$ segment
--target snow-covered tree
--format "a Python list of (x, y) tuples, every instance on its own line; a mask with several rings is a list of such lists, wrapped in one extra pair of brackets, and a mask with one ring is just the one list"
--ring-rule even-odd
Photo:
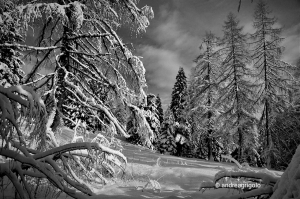
[[(136, 110), (129, 119), (128, 122), (128, 130), (132, 136), (128, 139), (129, 141), (137, 144), (144, 145), (150, 148), (152, 148), (156, 145), (160, 133), (160, 129), (161, 125), (159, 120), (157, 107), (156, 102), (156, 96), (153, 94), (148, 94), (147, 97), (147, 102), (146, 104), (141, 106), (139, 111)], [(147, 133), (145, 138), (145, 134), (141, 132), (141, 129), (144, 129)], [(144, 127), (139, 127), (139, 125), (144, 123)], [(138, 121), (141, 120), (146, 121), (146, 123)], [(147, 130), (145, 129), (150, 128)]]
[(181, 156), (190, 155), (191, 153), (191, 128), (188, 122), (183, 123), (182, 121), (181, 123), (175, 122), (174, 126), (173, 124), (174, 130), (174, 136), (176, 144), (176, 154), (174, 155)]
[(177, 151), (177, 149), (176, 151), (177, 145), (174, 136), (174, 130), (173, 125), (170, 124), (166, 122), (164, 122), (162, 126), (160, 136), (159, 134), (157, 145), (157, 149), (160, 153), (165, 154), (163, 153), (168, 153), (172, 155), (175, 155)]
[(175, 122), (174, 114), (173, 113), (170, 107), (170, 105), (169, 105), (166, 110), (164, 114), (164, 122), (166, 122), (173, 125)]
[[(187, 105), (186, 110), (192, 126), (194, 137), (205, 139), (207, 151), (207, 156), (209, 160), (212, 160), (213, 137), (213, 133), (215, 133), (217, 128), (215, 122), (216, 116), (218, 115), (218, 111), (216, 107), (212, 107), (217, 97), (217, 90), (218, 85), (216, 81), (218, 76), (220, 76), (220, 68), (221, 60), (219, 59), (219, 55), (216, 50), (217, 44), (217, 38), (211, 33), (207, 32), (200, 46), (201, 53), (195, 61), (197, 65), (192, 69), (191, 76), (188, 85), (188, 89)], [(200, 144), (198, 147), (205, 147)], [(204, 140), (198, 140), (202, 143)]]
[[(15, 48), (26, 51), (26, 57), (31, 57), (33, 61), (27, 60), (33, 66), (32, 71), (25, 78), (24, 85), (5, 88), (0, 85), (0, 120), (1, 140), (5, 143), (1, 146), (0, 155), (10, 159), (0, 164), (0, 178), (6, 177), (10, 180), (21, 198), (34, 198), (32, 190), (39, 188), (37, 183), (33, 183), (33, 187), (28, 183), (40, 178), (58, 192), (63, 192), (74, 198), (83, 198), (94, 195), (90, 183), (107, 184), (107, 177), (116, 176), (120, 170), (124, 170), (126, 159), (120, 151), (111, 149), (117, 142), (112, 138), (110, 142), (102, 135), (109, 133), (113, 135), (117, 132), (126, 137), (130, 136), (111, 109), (120, 103), (127, 107), (134, 113), (140, 114), (140, 109), (134, 104), (139, 104), (147, 99), (143, 89), (146, 85), (145, 72), (144, 66), (138, 57), (134, 56), (123, 42), (116, 32), (118, 27), (129, 22), (137, 32), (144, 31), (149, 24), (148, 17), (153, 17), (152, 9), (146, 6), (140, 9), (135, 0), (123, 0), (115, 2), (107, 0), (101, 1), (53, 1), (43, 2), (35, 1), (27, 2), (19, 1), (15, 8), (7, 11), (0, 19), (6, 25), (14, 14), (17, 18), (20, 29), (26, 38), (29, 26), (40, 33), (36, 44), (25, 45), (13, 40), (9, 43), (1, 40), (1, 49)], [(75, 125), (73, 139), (66, 144), (57, 139), (60, 135), (56, 132), (62, 120), (71, 122)], [(79, 121), (87, 117), (95, 119), (102, 129), (94, 139), (87, 138), (85, 121)], [(144, 115), (141, 115), (141, 133), (151, 132)], [(39, 73), (40, 68), (46, 66), (54, 71), (45, 75)], [(105, 88), (106, 96), (97, 96), (96, 87)], [(41, 98), (34, 92), (43, 90)], [(27, 127), (26, 131), (20, 130), (20, 124)], [(71, 115), (70, 110), (74, 110), (75, 114)], [(80, 125), (83, 131), (79, 133)]]
[(155, 149), (153, 143), (156, 137), (155, 133), (152, 129), (149, 123), (146, 118), (148, 117), (152, 117), (153, 115), (151, 111), (146, 112), (143, 108), (143, 107), (139, 108), (136, 106), (131, 105), (129, 108), (132, 114), (128, 120), (127, 127), (127, 132), (128, 132), (130, 136), (128, 139), (130, 142), (144, 146), (145, 146), (151, 149)]
[(165, 112), (164, 117), (164, 121), (161, 127), (161, 129), (159, 137), (158, 136), (157, 150), (162, 153), (168, 153), (172, 155), (175, 155), (177, 151), (177, 145), (175, 139), (175, 130), (174, 128), (175, 122), (174, 118), (173, 113), (170, 108), (170, 105)]
[(184, 69), (181, 67), (178, 72), (177, 76), (176, 77), (176, 81), (173, 88), (172, 95), (171, 103), (170, 108), (173, 113), (175, 121), (177, 122), (181, 122), (185, 120), (183, 114), (184, 107), (184, 103), (186, 99), (187, 80), (185, 74)]
[[(247, 50), (246, 35), (242, 33), (242, 27), (239, 26), (239, 22), (231, 12), (227, 17), (224, 26), (224, 35), (222, 39), (222, 47), (219, 51), (223, 58), (221, 75), (218, 81), (221, 86), (219, 97), (215, 102), (215, 106), (222, 106), (222, 113), (218, 119), (223, 124), (221, 130), (228, 138), (234, 135), (238, 135), (237, 142), (233, 141), (238, 144), (238, 160), (242, 162), (242, 158), (244, 146), (244, 134), (247, 133), (243, 131), (244, 125), (249, 124), (248, 120), (254, 121), (257, 119), (253, 116), (254, 110), (253, 104), (254, 102), (252, 84), (249, 77), (252, 73), (247, 65), (249, 58)], [(254, 125), (254, 122), (249, 123)]]
[[(12, 85), (16, 85), (20, 83), (24, 75), (24, 73), (20, 66), (24, 63), (21, 60), (21, 54), (17, 46), (11, 46), (15, 43), (23, 41), (20, 31), (20, 27), (15, 13), (7, 14), (11, 11), (14, 10), (15, 6), (14, 2), (9, 0), (7, 1), (1, 0), (0, 3), (0, 46), (1, 44), (0, 51), (0, 85), (7, 87)], [(2, 45), (7, 44), (9, 45)]]
[(147, 97), (147, 106), (144, 108), (145, 112), (145, 116), (149, 124), (155, 135), (155, 139), (156, 141), (159, 135), (160, 127), (161, 126), (159, 118), (159, 113), (158, 108), (156, 103), (157, 101), (157, 99), (156, 95), (152, 94), (148, 94)]
[[(281, 28), (275, 28), (276, 19), (269, 16), (271, 12), (266, 3), (262, 0), (260, 0), (257, 4), (254, 15), (254, 27), (256, 31), (252, 36), (254, 40), (254, 47), (252, 57), (254, 66), (257, 70), (255, 77), (258, 93), (257, 104), (261, 106), (262, 112), (260, 122), (260, 129), (264, 136), (264, 148), (270, 152), (270, 148), (272, 140), (272, 132), (276, 132), (276, 128), (273, 124), (276, 115), (283, 112), (288, 105), (289, 101), (289, 93), (292, 89), (291, 82), (293, 78), (290, 72), (291, 65), (280, 60), (283, 49), (280, 45), (280, 42), (284, 39), (280, 37)], [(270, 155), (267, 155), (267, 163), (270, 167)]]
[[(47, 76), (47, 81), (53, 85), (49, 89), (56, 92), (47, 92), (46, 98), (51, 98), (57, 108), (55, 120), (52, 129), (56, 129), (61, 118), (69, 121), (74, 124), (68, 114), (75, 107), (82, 107), (81, 112), (92, 117), (97, 114), (90, 104), (85, 101), (89, 98), (95, 100), (93, 103), (100, 105), (97, 109), (104, 115), (103, 118), (97, 118), (103, 127), (106, 120), (112, 121), (118, 131), (127, 136), (125, 130), (119, 123), (109, 110), (109, 108), (101, 98), (92, 92), (92, 81), (100, 87), (106, 87), (107, 91), (108, 100), (113, 101), (116, 99), (123, 103), (133, 103), (137, 99), (146, 98), (142, 88), (145, 86), (144, 67), (138, 57), (132, 55), (129, 50), (116, 33), (116, 29), (124, 22), (132, 20), (132, 24), (137, 27), (137, 31), (144, 31), (149, 22), (146, 16), (151, 16), (151, 8), (147, 7), (140, 9), (136, 7), (134, 1), (120, 1), (116, 4), (109, 1), (102, 1), (96, 4), (89, 2), (75, 2), (68, 3), (64, 2), (56, 3), (30, 3), (19, 7), (20, 18), (23, 20), (25, 28), (30, 21), (39, 20), (44, 13), (46, 22), (42, 28), (40, 37), (42, 42), (39, 42), (40, 49), (45, 49), (47, 53), (39, 53), (38, 62), (27, 76), (25, 81), (28, 85), (35, 77), (36, 72), (46, 63), (48, 68), (51, 63), (47, 62), (49, 59), (54, 61), (54, 73)], [(119, 11), (120, 15), (116, 15)], [(102, 17), (101, 13), (105, 13)]]

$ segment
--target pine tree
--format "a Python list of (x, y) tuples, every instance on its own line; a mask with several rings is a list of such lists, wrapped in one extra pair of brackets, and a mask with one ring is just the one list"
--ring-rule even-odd
[(4, 45), (0, 47), (0, 85), (7, 87), (20, 84), (22, 79), (24, 75), (24, 71), (21, 68), (22, 63), (21, 57), (22, 55), (17, 47), (13, 45), (23, 41), (20, 31), (20, 26), (14, 13), (7, 14), (15, 8), (14, 2), (9, 0), (10, 1), (5, 1), (1, 0), (0, 3), (0, 44)]
[(172, 155), (175, 155), (177, 151), (177, 149), (176, 151), (177, 145), (175, 139), (175, 132), (174, 125), (175, 127), (175, 122), (174, 118), (173, 113), (170, 108), (170, 106), (169, 105), (167, 109), (165, 112), (164, 117), (164, 121), (161, 127), (161, 130), (160, 135), (158, 139), (157, 148), (160, 153), (166, 153), (166, 152)]
[(184, 108), (184, 104), (186, 96), (187, 82), (185, 74), (184, 69), (181, 67), (178, 72), (178, 73), (176, 77), (176, 81), (173, 88), (172, 95), (171, 103), (170, 108), (173, 113), (175, 121), (178, 122), (182, 122), (184, 119), (183, 112)]
[(166, 110), (164, 114), (164, 122), (166, 122), (166, 123), (174, 125), (175, 121), (174, 115), (170, 107), (170, 105), (169, 105)]
[(244, 146), (243, 125), (249, 120), (255, 120), (256, 118), (252, 115), (254, 111), (253, 102), (253, 91), (251, 83), (249, 80), (250, 71), (246, 65), (249, 61), (246, 40), (246, 35), (242, 33), (242, 27), (239, 26), (239, 22), (231, 12), (228, 16), (224, 26), (224, 35), (222, 39), (222, 44), (223, 48), (219, 51), (224, 58), (222, 65), (222, 74), (219, 79), (219, 84), (223, 86), (220, 90), (220, 96), (216, 102), (216, 106), (222, 105), (222, 113), (219, 119), (223, 124), (221, 129), (228, 137), (234, 134), (238, 135), (237, 141), (238, 145), (238, 157), (239, 161), (242, 161), (243, 150)]
[(162, 126), (161, 133), (159, 136), (158, 142), (157, 145), (157, 149), (160, 153), (165, 154), (163, 153), (168, 153), (172, 155), (175, 155), (177, 151), (176, 149), (177, 147), (175, 139), (173, 135), (175, 133), (174, 130), (173, 126), (165, 122), (164, 122)]
[[(263, 110), (260, 121), (261, 126), (261, 130), (265, 136), (264, 143), (265, 143), (264, 148), (269, 150), (272, 140), (271, 132), (277, 129), (271, 129), (271, 127), (277, 114), (282, 113), (288, 104), (289, 92), (291, 89), (291, 80), (293, 79), (289, 72), (290, 65), (280, 60), (280, 55), (282, 54), (283, 48), (279, 46), (280, 42), (284, 39), (280, 37), (281, 29), (273, 27), (277, 20), (275, 18), (269, 16), (271, 12), (264, 1), (260, 0), (256, 7), (254, 15), (254, 27), (257, 31), (251, 36), (254, 40), (254, 48), (252, 56), (255, 68), (257, 69), (257, 74), (255, 75), (257, 88), (258, 92), (257, 103), (261, 108)], [(267, 162), (268, 167), (270, 167), (270, 155), (268, 155)]]
[(163, 120), (164, 115), (162, 106), (161, 99), (159, 95), (157, 95), (156, 98), (156, 104), (158, 113), (158, 117), (161, 125), (162, 125), (164, 118)]
[[(188, 86), (188, 94), (187, 111), (191, 121), (190, 123), (193, 125), (194, 132), (191, 133), (194, 134), (194, 137), (204, 137), (196, 134), (200, 134), (205, 135), (207, 146), (208, 153), (207, 154), (209, 160), (212, 160), (212, 148), (213, 133), (215, 133), (216, 129), (215, 119), (219, 111), (213, 106), (215, 100), (217, 96), (217, 78), (220, 74), (220, 65), (221, 61), (217, 52), (216, 53), (217, 39), (212, 33), (207, 32), (200, 47), (201, 54), (196, 59), (197, 66), (192, 69), (191, 75)], [(197, 143), (198, 147), (204, 148), (201, 143)], [(198, 140), (201, 142), (204, 140)]]

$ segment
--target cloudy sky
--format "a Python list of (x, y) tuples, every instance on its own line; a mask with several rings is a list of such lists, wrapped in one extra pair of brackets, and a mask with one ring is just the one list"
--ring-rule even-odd
[[(217, 36), (222, 37), (223, 33), (223, 24), (226, 19), (229, 12), (233, 12), (240, 21), (240, 25), (244, 27), (244, 33), (253, 33), (252, 23), (254, 10), (257, 0), (251, 3), (251, 0), (242, 0), (241, 12), (237, 12), (238, 4), (239, 0), (140, 0), (138, 7), (142, 7), (146, 5), (153, 7), (155, 17), (151, 21), (146, 33), (136, 36), (134, 34), (124, 33), (124, 42), (131, 42), (134, 46), (136, 55), (141, 56), (145, 67), (147, 71), (148, 93), (159, 94), (162, 99), (164, 110), (170, 102), (172, 90), (179, 67), (184, 67), (187, 76), (189, 76), (190, 70), (194, 64), (193, 61), (199, 53), (199, 46), (206, 31), (211, 31)], [(273, 13), (270, 15), (278, 18), (278, 22), (277, 26), (283, 27), (282, 35), (285, 39), (281, 44), (286, 48), (283, 56), (283, 60), (291, 63), (295, 63), (300, 54), (300, 0), (266, 0)]]

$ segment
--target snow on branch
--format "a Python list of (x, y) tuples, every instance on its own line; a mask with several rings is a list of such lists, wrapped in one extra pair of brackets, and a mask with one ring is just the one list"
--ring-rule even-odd
[(66, 38), (69, 40), (74, 40), (86, 38), (93, 38), (104, 37), (112, 35), (108, 33), (97, 34), (93, 34), (89, 33), (90, 34), (82, 34)]
[(46, 75), (41, 75), (43, 76), (33, 81), (23, 84), (24, 85), (29, 85), (34, 84), (42, 80), (42, 79), (51, 77), (55, 75), (55, 73), (51, 73)]
[(71, 51), (67, 50), (67, 52), (77, 54), (81, 54), (87, 56), (93, 57), (100, 56), (107, 56), (112, 54), (110, 53), (102, 53), (92, 54), (83, 52)]
[[(19, 14), (25, 29), (27, 29), (29, 25), (29, 23), (38, 19), (43, 18), (43, 14), (45, 14), (46, 18), (47, 19), (55, 17), (55, 16), (62, 19), (62, 23), (73, 23), (76, 27), (74, 28), (78, 28), (81, 27), (84, 20), (83, 9), (86, 6), (81, 3), (77, 1), (64, 5), (61, 5), (57, 3), (29, 3), (25, 5), (21, 5), (16, 8)], [(72, 9), (72, 15), (68, 17), (68, 11), (69, 13), (70, 9)]]
[(135, 123), (135, 127), (134, 125), (131, 130), (135, 131), (131, 133), (135, 134), (134, 133), (139, 135), (140, 137), (140, 139), (144, 145), (152, 149), (153, 149), (153, 147), (152, 143), (154, 139), (155, 136), (153, 131), (150, 126), (145, 117), (143, 110), (139, 109), (137, 106), (127, 103), (126, 105), (129, 107), (132, 112), (133, 119)]
[(80, 142), (76, 143), (72, 143), (57, 147), (58, 148), (51, 149), (45, 152), (39, 153), (33, 156), (34, 159), (40, 159), (44, 158), (48, 156), (54, 155), (58, 153), (65, 153), (73, 151), (82, 150), (82, 149), (91, 150), (91, 149), (100, 150), (104, 152), (118, 156), (121, 158), (127, 163), (127, 159), (121, 152), (113, 150), (108, 147), (101, 145), (97, 143), (83, 142)]
[(225, 155), (221, 155), (222, 158), (225, 158), (232, 161), (233, 162), (239, 167), (237, 168), (242, 168), (242, 164), (241, 166), (238, 161), (233, 158), (233, 157)]
[(34, 50), (39, 51), (48, 50), (52, 50), (61, 48), (61, 46), (53, 46), (41, 47), (31, 46), (18, 44), (14, 44), (4, 43), (5, 44), (0, 44), (0, 47), (5, 47), (3, 48), (8, 47), (6, 48), (10, 47), (8, 48), (14, 47), (19, 49), (28, 50)]
[[(35, 119), (34, 131), (35, 133), (38, 129), (40, 132), (39, 136), (41, 137), (45, 136), (43, 124), (46, 119), (46, 109), (44, 104), (40, 97), (33, 91), (33, 89), (27, 86), (17, 86), (12, 86), (8, 88), (3, 88), (5, 87), (0, 86), (0, 114), (1, 118), (0, 123), (0, 130), (7, 133), (1, 133), (1, 137), (3, 140), (7, 140), (10, 132), (12, 136), (16, 132), (19, 138), (20, 143), (24, 144), (24, 139), (23, 134), (20, 130), (18, 125), (18, 121), (22, 115), (29, 124)], [(17, 108), (18, 105), (21, 108)]]
[(267, 185), (272, 184), (276, 184), (276, 183), (280, 178), (281, 177), (272, 172), (266, 169), (256, 171), (248, 168), (249, 169), (245, 169), (227, 170), (219, 171), (215, 176), (214, 181), (216, 182), (223, 178), (227, 177), (236, 178), (242, 177), (247, 178), (262, 179), (262, 183)]

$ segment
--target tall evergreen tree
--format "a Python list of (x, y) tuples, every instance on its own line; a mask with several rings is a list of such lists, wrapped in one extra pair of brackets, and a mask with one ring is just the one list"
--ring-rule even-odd
[[(258, 93), (257, 104), (262, 107), (263, 112), (262, 112), (260, 124), (261, 124), (261, 130), (265, 136), (265, 150), (270, 148), (272, 139), (271, 132), (277, 129), (271, 129), (272, 124), (277, 114), (282, 113), (287, 105), (289, 93), (292, 78), (289, 71), (290, 65), (280, 60), (283, 49), (279, 44), (284, 39), (280, 37), (281, 29), (279, 28), (275, 28), (276, 18), (269, 16), (271, 12), (266, 3), (262, 0), (260, 0), (257, 4), (254, 15), (254, 23), (253, 25), (256, 31), (252, 36), (254, 40), (254, 48), (252, 56), (256, 70), (257, 68), (257, 74), (255, 75)], [(270, 168), (270, 155), (267, 156), (267, 164)]]
[[(188, 99), (187, 112), (189, 117), (191, 121), (193, 131), (192, 133), (195, 138), (200, 136), (195, 134), (204, 134), (206, 139), (206, 147), (200, 145), (198, 147), (207, 148), (207, 155), (209, 160), (212, 160), (212, 148), (213, 132), (216, 130), (214, 122), (218, 111), (212, 106), (217, 96), (217, 91), (216, 82), (217, 78), (220, 74), (220, 61), (218, 53), (216, 52), (217, 40), (215, 36), (211, 33), (207, 32), (200, 47), (201, 54), (200, 54), (195, 61), (197, 63), (196, 67), (192, 69), (191, 78), (188, 85)], [(198, 141), (203, 142), (203, 139)]]
[(172, 98), (170, 106), (171, 111), (173, 112), (174, 118), (176, 122), (182, 122), (180, 121), (184, 120), (183, 115), (184, 105), (186, 94), (187, 84), (187, 80), (185, 74), (184, 69), (181, 67), (178, 72), (178, 73), (176, 77), (176, 81), (173, 88), (172, 94)]
[(161, 99), (159, 95), (159, 93), (156, 97), (156, 105), (158, 113), (158, 116), (161, 126), (163, 122), (163, 119), (164, 115), (162, 106)]
[(242, 27), (239, 26), (239, 22), (231, 12), (227, 17), (224, 27), (224, 35), (222, 41), (223, 48), (219, 52), (224, 56), (224, 60), (222, 64), (222, 74), (219, 81), (220, 85), (222, 84), (222, 88), (220, 90), (220, 96), (216, 102), (217, 105), (222, 105), (223, 112), (220, 118), (223, 123), (222, 129), (225, 133), (229, 133), (228, 136), (235, 134), (238, 134), (238, 159), (241, 161), (244, 146), (243, 141), (244, 138), (243, 133), (243, 128), (247, 120), (255, 120), (252, 114), (254, 112), (252, 96), (253, 98), (253, 90), (251, 84), (247, 79), (250, 74), (249, 68), (245, 65), (249, 61), (248, 56), (246, 40), (246, 35), (242, 33)]

